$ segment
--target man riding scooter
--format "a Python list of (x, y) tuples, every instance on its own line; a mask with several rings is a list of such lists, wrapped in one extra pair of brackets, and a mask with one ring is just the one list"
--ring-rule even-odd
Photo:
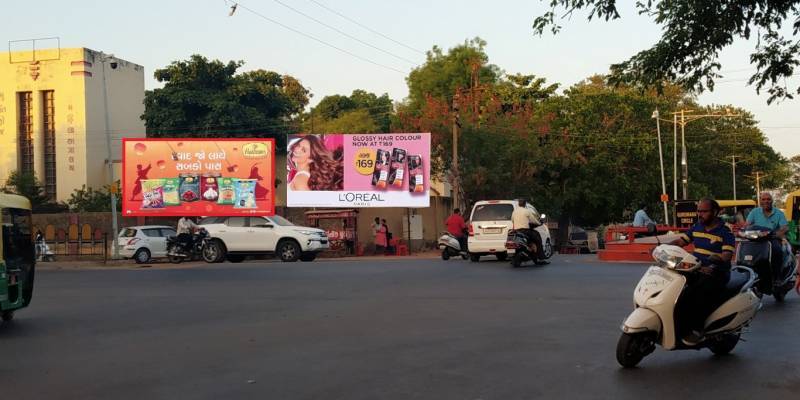
[(676, 320), (680, 319), (687, 322), (686, 326), (677, 326), (678, 337), (683, 337), (683, 342), (688, 345), (696, 345), (702, 338), (705, 319), (720, 305), (726, 285), (730, 277), (731, 261), (735, 247), (735, 237), (718, 216), (721, 209), (719, 205), (714, 199), (704, 198), (698, 202), (697, 207), (698, 222), (688, 231), (670, 244), (682, 246), (694, 245), (693, 255), (700, 261), (702, 266), (698, 271), (687, 277), (687, 285), (676, 306)]
[(513, 212), (511, 217), (514, 230), (524, 234), (527, 238), (527, 243), (529, 247), (532, 242), (536, 247), (536, 258), (535, 263), (538, 265), (544, 265), (549, 263), (546, 259), (543, 248), (540, 234), (533, 228), (541, 225), (539, 217), (526, 207), (526, 199), (518, 199), (518, 206)]
[(460, 214), (460, 208), (455, 208), (452, 215), (451, 215), (445, 220), (445, 224), (448, 232), (452, 235), (457, 238), (460, 245), (460, 250), (464, 253), (467, 249), (467, 237), (465, 233), (467, 227), (463, 218)]
[(182, 244), (184, 251), (188, 252), (194, 246), (193, 239), (193, 232), (199, 228), (190, 218), (184, 216), (179, 219), (177, 226), (177, 236), (178, 242)]
[[(783, 264), (784, 257), (787, 256), (784, 244), (785, 239), (788, 228), (788, 222), (782, 210), (773, 207), (773, 199), (771, 194), (767, 192), (760, 193), (759, 201), (760, 207), (752, 209), (746, 218), (747, 226), (759, 226), (767, 228), (774, 232), (774, 238), (770, 239), (770, 243), (772, 248), (772, 256), (770, 261), (772, 268), (773, 277), (780, 276), (780, 272)], [(787, 253), (791, 257), (791, 250)]]

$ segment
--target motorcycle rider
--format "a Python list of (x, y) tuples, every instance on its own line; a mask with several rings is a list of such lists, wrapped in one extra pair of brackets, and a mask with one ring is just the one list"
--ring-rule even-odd
[(540, 265), (549, 263), (545, 259), (542, 243), (541, 236), (536, 230), (531, 228), (531, 224), (535, 227), (540, 226), (541, 224), (539, 217), (526, 207), (526, 199), (518, 199), (518, 206), (513, 212), (511, 217), (513, 225), (513, 229), (524, 234), (527, 238), (527, 243), (529, 247), (531, 243), (535, 244), (537, 249), (535, 257), (536, 258), (535, 263)]
[(449, 216), (444, 222), (447, 228), (448, 232), (458, 239), (461, 251), (466, 251), (466, 238), (465, 231), (467, 227), (463, 218), (460, 214), (460, 208), (455, 208), (452, 215)]
[(191, 218), (184, 216), (179, 219), (177, 224), (178, 242), (181, 243), (185, 251), (189, 251), (193, 245), (193, 232), (199, 228), (194, 222)]
[(784, 254), (784, 249), (783, 242), (788, 231), (788, 222), (782, 210), (773, 208), (773, 200), (772, 195), (768, 192), (762, 192), (759, 197), (759, 201), (760, 207), (754, 208), (749, 213), (746, 221), (748, 226), (760, 226), (768, 228), (774, 232), (775, 237), (770, 239), (772, 250), (771, 264), (773, 276), (779, 276), (780, 270), (782, 266)]
[(705, 319), (719, 306), (726, 285), (730, 277), (731, 261), (735, 247), (735, 237), (718, 216), (721, 209), (718, 203), (710, 198), (702, 198), (697, 205), (698, 222), (670, 244), (682, 246), (693, 244), (694, 248), (693, 254), (701, 263), (701, 267), (694, 273), (687, 276), (687, 285), (676, 306), (676, 322), (681, 321), (677, 328), (678, 337), (683, 337), (683, 342), (688, 345), (694, 345), (702, 338)]

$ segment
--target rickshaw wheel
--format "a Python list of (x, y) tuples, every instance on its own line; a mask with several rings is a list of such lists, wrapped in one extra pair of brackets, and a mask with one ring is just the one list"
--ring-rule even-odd
[(14, 316), (14, 312), (12, 311), (6, 311), (4, 312), (3, 312), (1, 317), (3, 322), (9, 322), (13, 320)]

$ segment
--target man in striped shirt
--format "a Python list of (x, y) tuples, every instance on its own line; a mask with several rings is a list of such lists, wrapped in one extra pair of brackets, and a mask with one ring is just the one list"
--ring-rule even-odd
[(726, 284), (730, 277), (731, 261), (735, 247), (735, 238), (719, 217), (720, 206), (714, 199), (704, 198), (699, 201), (697, 206), (698, 222), (688, 231), (675, 240), (673, 244), (685, 246), (691, 243), (694, 247), (693, 255), (700, 261), (701, 267), (694, 273), (687, 276), (687, 286), (677, 304), (676, 311), (679, 318), (685, 322), (677, 334), (684, 336), (684, 343), (691, 345), (696, 344), (702, 334), (705, 319), (720, 305)]

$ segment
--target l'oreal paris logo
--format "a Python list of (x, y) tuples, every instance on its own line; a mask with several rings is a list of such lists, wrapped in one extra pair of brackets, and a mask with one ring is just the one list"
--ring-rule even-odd
[(242, 147), (242, 153), (244, 157), (249, 159), (268, 158), (268, 147), (266, 143), (248, 143)]
[(349, 192), (347, 193), (341, 193), (338, 195), (339, 201), (354, 202), (371, 202), (373, 201), (382, 202), (385, 200), (381, 197), (381, 193), (368, 193), (370, 192), (358, 193)]

